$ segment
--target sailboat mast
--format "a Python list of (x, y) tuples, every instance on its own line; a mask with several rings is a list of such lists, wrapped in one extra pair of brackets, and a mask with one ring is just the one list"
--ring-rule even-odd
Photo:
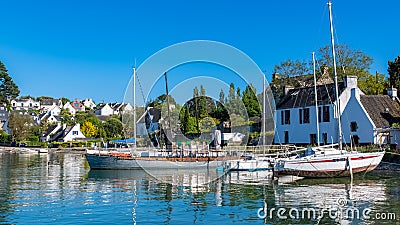
[(316, 72), (315, 58), (315, 54), (313, 51), (312, 53), (313, 67), (314, 83), (315, 101), (316, 119), (316, 129), (317, 134), (316, 135), (317, 141), (317, 145), (320, 146), (320, 141), (319, 120), (319, 115), (318, 104), (317, 89)]
[(334, 80), (335, 84), (336, 104), (336, 110), (338, 121), (338, 135), (339, 149), (342, 149), (342, 137), (341, 120), (341, 116), (339, 100), (338, 80), (336, 66), (336, 59), (335, 48), (334, 35), (334, 31), (332, 17), (332, 4), (330, 0), (329, 0), (327, 4), (328, 4), (329, 12), (330, 28), (331, 36), (332, 54), (333, 60)]
[(262, 118), (262, 122), (263, 124), (262, 128), (263, 146), (263, 153), (265, 156), (265, 146), (266, 126), (266, 93), (266, 88), (265, 90), (266, 84), (265, 76), (263, 73), (263, 89), (262, 93), (263, 99)]
[[(168, 81), (167, 74), (166, 72), (164, 73), (166, 85), (166, 92), (167, 108), (168, 124), (168, 129), (166, 130), (169, 130), (169, 134), (167, 134), (167, 139), (170, 140), (172, 140), (168, 138), (172, 138), (172, 130), (171, 124), (170, 107), (169, 92), (168, 85)], [(169, 136), (170, 134), (171, 136)], [(168, 146), (167, 147), (168, 149)]]
[[(133, 137), (134, 135), (134, 150), (136, 151), (137, 144), (136, 143), (137, 138), (136, 121), (136, 88), (136, 65), (133, 68), (133, 114), (134, 128), (134, 132)], [(136, 64), (136, 62), (134, 63)]]

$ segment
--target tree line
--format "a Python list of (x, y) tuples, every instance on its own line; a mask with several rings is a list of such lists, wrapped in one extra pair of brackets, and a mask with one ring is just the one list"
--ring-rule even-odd
[[(371, 73), (370, 68), (373, 62), (373, 58), (360, 50), (353, 49), (346, 45), (337, 45), (335, 50), (337, 54), (337, 71), (339, 82), (347, 75), (357, 76), (358, 80), (358, 86), (365, 94), (376, 95), (385, 94), (388, 87), (400, 88), (400, 55), (393, 61), (388, 61), (388, 77), (378, 71)], [(276, 100), (283, 96), (282, 87), (286, 85), (290, 85), (296, 87), (304, 86), (304, 84), (293, 79), (290, 80), (286, 78), (295, 78), (313, 73), (313, 64), (311, 59), (295, 60), (289, 59), (274, 66), (274, 70), (275, 77), (280, 79), (273, 79), (271, 84)], [(333, 62), (331, 54), (331, 46), (326, 46), (319, 49), (316, 54), (316, 72), (317, 78), (321, 78), (324, 73), (328, 73), (333, 78)], [(311, 78), (309, 81), (313, 84)]]

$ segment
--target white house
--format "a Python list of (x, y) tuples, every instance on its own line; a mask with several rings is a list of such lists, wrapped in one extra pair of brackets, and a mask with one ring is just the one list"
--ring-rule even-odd
[(114, 114), (114, 111), (112, 107), (107, 103), (105, 103), (107, 104), (101, 103), (95, 111), (95, 113), (96, 115), (109, 116)]
[(47, 113), (53, 115), (60, 115), (61, 111), (61, 107), (57, 105), (55, 105), (51, 106), (51, 107), (47, 109)]
[(89, 109), (93, 109), (97, 106), (96, 105), (92, 99), (88, 98), (87, 98), (84, 100), (80, 102), (86, 107), (91, 108)]
[(65, 142), (71, 141), (79, 139), (83, 139), (86, 138), (82, 133), (80, 130), (80, 124), (76, 124), (73, 126), (66, 126), (63, 132), (63, 137), (60, 139), (58, 140)]
[[(388, 96), (367, 96), (357, 87), (357, 77), (353, 76), (346, 76), (343, 82), (338, 83), (340, 96), (339, 99), (341, 118), (342, 137), (344, 143), (366, 144), (377, 143), (376, 134), (375, 130), (386, 126), (390, 126), (393, 122), (398, 121), (400, 117), (396, 118), (399, 113), (400, 106), (397, 97), (392, 98)], [(309, 87), (292, 89), (287, 90), (284, 98), (277, 104), (275, 117), (276, 125), (274, 143), (307, 144), (315, 144), (317, 140), (316, 124), (317, 120), (315, 105), (315, 97), (314, 86)], [(332, 82), (331, 84), (317, 86), (318, 102), (319, 139), (322, 144), (336, 143), (339, 141), (338, 122), (338, 114), (336, 111), (335, 87)], [(394, 115), (386, 116), (382, 110), (387, 109)]]
[(61, 108), (62, 107), (62, 103), (61, 99), (44, 99), (40, 101), (40, 105), (41, 111), (47, 111), (48, 109), (54, 107), (52, 106), (57, 106)]
[(71, 102), (66, 102), (68, 103), (64, 104), (63, 109), (65, 109), (69, 111), (72, 115), (75, 115), (76, 111), (74, 107), (71, 107), (73, 106), (69, 103)]
[(52, 141), (54, 140), (53, 137), (62, 127), (61, 123), (57, 123), (57, 124), (49, 126), (42, 134), (40, 138), (40, 141), (45, 142)]
[(40, 102), (34, 100), (31, 98), (27, 98), (29, 99), (12, 99), (10, 102), (11, 106), (13, 110), (35, 110), (40, 109)]

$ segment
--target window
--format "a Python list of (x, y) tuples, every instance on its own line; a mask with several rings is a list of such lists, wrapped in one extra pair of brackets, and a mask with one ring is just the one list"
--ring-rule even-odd
[(290, 124), (290, 110), (285, 110), (285, 124)]
[(358, 128), (357, 122), (354, 121), (350, 123), (350, 131), (352, 132), (356, 132)]
[(73, 131), (73, 135), (78, 135), (78, 131)]
[(324, 145), (326, 145), (328, 142), (328, 137), (327, 133), (322, 133), (322, 140)]
[(299, 123), (302, 124), (303, 122), (303, 109), (299, 109)]
[(284, 141), (286, 144), (289, 143), (289, 135), (288, 131), (284, 131)]
[(290, 110), (282, 110), (281, 113), (281, 125), (288, 124), (290, 124)]
[(310, 144), (316, 144), (317, 140), (316, 134), (310, 134)]
[(318, 121), (321, 122), (330, 122), (330, 107), (328, 106), (321, 106), (323, 107), (319, 107), (318, 110), (319, 115), (318, 116)]
[(301, 124), (306, 123), (310, 123), (310, 112), (309, 108), (305, 108), (303, 109), (299, 109), (299, 123)]

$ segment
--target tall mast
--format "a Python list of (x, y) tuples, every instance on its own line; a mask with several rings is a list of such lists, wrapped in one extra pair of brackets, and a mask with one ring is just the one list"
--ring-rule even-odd
[(333, 59), (334, 79), (335, 84), (336, 102), (336, 109), (338, 120), (338, 135), (339, 149), (342, 149), (342, 137), (341, 120), (341, 116), (339, 100), (338, 80), (336, 66), (335, 44), (334, 41), (334, 31), (332, 17), (332, 4), (330, 0), (327, 2), (329, 10), (330, 28), (331, 35), (332, 55)]
[(262, 121), (263, 125), (262, 128), (263, 146), (263, 153), (265, 156), (265, 144), (266, 126), (266, 101), (266, 88), (265, 90), (266, 84), (265, 76), (263, 73), (263, 88), (262, 92), (263, 100), (262, 117)]
[(136, 152), (137, 143), (136, 145), (137, 138), (136, 121), (136, 59), (135, 61), (135, 66), (133, 68), (133, 112), (134, 130), (134, 149)]
[[(170, 110), (170, 103), (169, 96), (168, 81), (167, 74), (166, 72), (164, 73), (166, 85), (166, 92), (167, 108), (168, 123), (168, 127), (167, 131), (170, 131), (166, 133), (168, 141), (169, 140), (172, 140), (172, 133), (171, 121)], [(166, 142), (166, 147), (168, 151), (168, 146)]]
[(318, 101), (317, 93), (317, 89), (316, 72), (315, 58), (315, 54), (313, 51), (312, 53), (313, 67), (314, 83), (315, 101), (316, 119), (316, 126), (317, 132), (316, 136), (317, 140), (317, 146), (320, 146), (320, 138), (319, 133), (320, 135), (319, 126), (319, 115), (318, 104), (317, 99)]

